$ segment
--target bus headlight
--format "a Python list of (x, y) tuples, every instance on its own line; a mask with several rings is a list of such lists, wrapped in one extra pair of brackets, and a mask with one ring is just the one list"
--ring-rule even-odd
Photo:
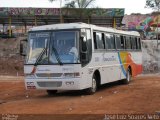
[(74, 72), (76, 73), (64, 73), (64, 77), (80, 77), (80, 73), (78, 72)]
[(35, 76), (34, 74), (25, 74), (25, 77), (28, 78), (32, 79), (36, 77)]

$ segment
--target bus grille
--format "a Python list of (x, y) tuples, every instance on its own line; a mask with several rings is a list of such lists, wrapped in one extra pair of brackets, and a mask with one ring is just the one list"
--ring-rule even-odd
[(62, 75), (62, 73), (37, 73), (36, 76), (39, 77), (61, 77)]
[(62, 86), (62, 82), (60, 81), (54, 81), (50, 82), (37, 82), (37, 84), (41, 87), (61, 87)]

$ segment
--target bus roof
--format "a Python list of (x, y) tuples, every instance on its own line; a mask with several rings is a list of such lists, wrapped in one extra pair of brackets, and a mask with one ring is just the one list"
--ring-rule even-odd
[(35, 31), (50, 30), (58, 30), (65, 29), (63, 30), (68, 29), (75, 29), (86, 28), (90, 28), (97, 31), (103, 31), (113, 33), (128, 35), (140, 36), (140, 34), (138, 32), (134, 31), (128, 31), (118, 30), (114, 28), (108, 27), (102, 27), (90, 24), (82, 23), (83, 22), (80, 22), (76, 23), (64, 23), (58, 24), (46, 25), (34, 27), (29, 30), (30, 31)]

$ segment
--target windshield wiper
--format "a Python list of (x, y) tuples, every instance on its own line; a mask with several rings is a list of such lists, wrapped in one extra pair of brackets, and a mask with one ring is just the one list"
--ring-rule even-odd
[(41, 52), (36, 61), (34, 65), (35, 66), (39, 65), (38, 64), (38, 63), (44, 54), (47, 49), (45, 48), (43, 48), (42, 52)]
[[(43, 48), (42, 52), (41, 52), (36, 61), (34, 65), (35, 66), (37, 66), (39, 61), (40, 61), (42, 57), (47, 49), (45, 48)], [(57, 51), (54, 47), (52, 47), (53, 51), (55, 54), (57, 60), (59, 64), (59, 65), (63, 65), (63, 64), (60, 59), (59, 55)]]
[(36, 72), (36, 68), (40, 59), (41, 59), (43, 55), (47, 49), (45, 48), (44, 47), (37, 59), (35, 63), (34, 62), (34, 66), (31, 72), (31, 74), (34, 74)]
[(59, 65), (63, 65), (63, 63), (62, 63), (58, 53), (56, 49), (56, 47), (55, 49), (52, 45), (53, 52), (55, 53), (55, 56), (59, 64)]

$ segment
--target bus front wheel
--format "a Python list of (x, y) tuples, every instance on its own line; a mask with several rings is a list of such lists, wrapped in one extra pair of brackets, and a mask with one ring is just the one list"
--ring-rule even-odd
[(57, 90), (47, 90), (47, 94), (50, 96), (56, 94), (57, 92)]
[(97, 79), (94, 73), (92, 80), (92, 87), (88, 88), (86, 91), (87, 94), (90, 95), (94, 94), (97, 90)]

